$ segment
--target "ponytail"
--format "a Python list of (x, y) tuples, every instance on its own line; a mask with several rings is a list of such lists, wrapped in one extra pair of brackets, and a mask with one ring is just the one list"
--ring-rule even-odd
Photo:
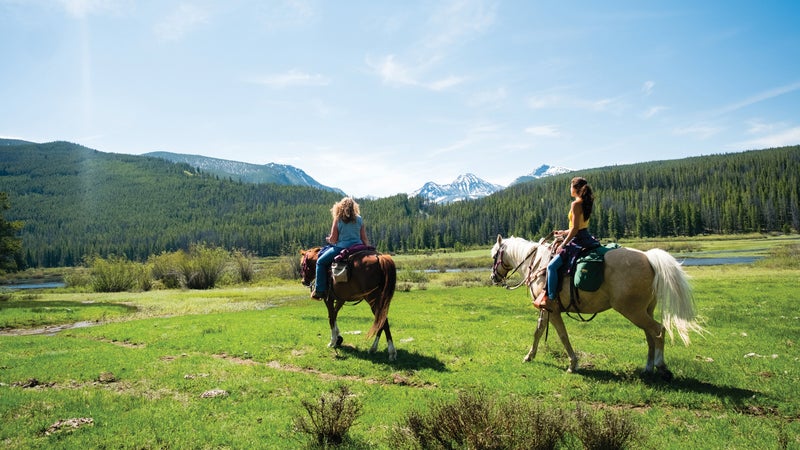
[(593, 192), (586, 179), (581, 177), (574, 177), (571, 182), (572, 187), (575, 188), (577, 194), (582, 200), (582, 208), (585, 221), (590, 218), (593, 208), (594, 197)]

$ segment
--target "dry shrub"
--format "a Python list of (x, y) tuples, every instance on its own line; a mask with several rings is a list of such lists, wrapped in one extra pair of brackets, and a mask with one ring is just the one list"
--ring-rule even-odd
[(324, 447), (341, 445), (344, 441), (350, 428), (361, 414), (361, 405), (353, 396), (347, 386), (339, 385), (338, 387), (322, 395), (316, 402), (307, 400), (301, 402), (308, 416), (298, 416), (294, 423), (297, 431), (311, 435), (317, 444)]

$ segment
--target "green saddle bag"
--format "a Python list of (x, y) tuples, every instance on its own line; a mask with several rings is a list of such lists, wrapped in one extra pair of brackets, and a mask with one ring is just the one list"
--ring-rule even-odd
[(620, 247), (617, 243), (611, 243), (596, 248), (590, 251), (586, 254), (578, 258), (574, 272), (574, 286), (581, 290), (591, 292), (598, 290), (604, 280), (604, 259), (607, 252)]

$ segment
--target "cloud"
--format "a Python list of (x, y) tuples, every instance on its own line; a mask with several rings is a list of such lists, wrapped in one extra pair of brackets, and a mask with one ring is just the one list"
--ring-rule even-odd
[(420, 66), (414, 67), (409, 66), (397, 61), (395, 55), (388, 55), (376, 62), (367, 57), (367, 65), (382, 78), (384, 83), (392, 85), (400, 85), (420, 87), (434, 91), (443, 91), (458, 85), (464, 82), (465, 78), (451, 75), (447, 77), (432, 81), (426, 81), (422, 79), (421, 73), (425, 71), (426, 63)]
[(528, 98), (527, 105), (533, 109), (546, 109), (550, 108), (567, 109), (577, 109), (598, 112), (619, 110), (624, 106), (618, 98), (603, 98), (595, 100), (580, 98), (566, 95), (552, 94), (546, 94), (542, 95), (534, 95)]
[(643, 84), (642, 89), (641, 89), (645, 96), (650, 96), (655, 85), (655, 81), (647, 81)]
[(800, 89), (800, 81), (798, 81), (787, 85), (772, 89), (762, 92), (735, 103), (726, 106), (715, 112), (718, 114), (723, 114), (732, 112), (760, 102), (784, 95)]
[(319, 74), (310, 74), (295, 69), (291, 69), (285, 73), (269, 75), (264, 77), (253, 79), (252, 82), (268, 86), (274, 88), (282, 88), (302, 86), (325, 86), (330, 84), (329, 78)]
[(767, 148), (787, 146), (800, 144), (800, 127), (794, 127), (785, 130), (756, 138), (735, 144), (736, 148)]
[(722, 127), (713, 126), (709, 125), (697, 124), (673, 129), (673, 134), (678, 135), (685, 135), (694, 136), (700, 139), (707, 139), (717, 134), (722, 131)]
[(181, 3), (176, 10), (155, 25), (154, 30), (155, 34), (161, 39), (169, 41), (176, 41), (181, 39), (187, 34), (197, 27), (209, 21), (210, 12), (198, 6), (186, 3)]
[(562, 135), (560, 131), (557, 126), (551, 125), (541, 125), (537, 126), (532, 126), (525, 129), (526, 133), (536, 136), (547, 137), (551, 137), (556, 138)]
[(662, 106), (653, 106), (649, 108), (642, 114), (642, 118), (649, 119), (660, 113), (660, 112), (665, 110), (669, 108)]

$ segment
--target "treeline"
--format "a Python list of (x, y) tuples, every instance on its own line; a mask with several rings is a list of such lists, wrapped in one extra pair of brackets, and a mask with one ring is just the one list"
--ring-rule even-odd
[[(10, 205), (6, 219), (23, 222), (21, 260), (29, 267), (79, 265), (87, 255), (118, 255), (143, 262), (148, 256), (183, 249), (197, 243), (244, 250), (263, 256), (294, 253), (298, 248), (322, 244), (330, 225), (330, 206), (341, 197), (337, 194), (312, 188), (235, 182), (200, 172), (194, 168), (149, 157), (104, 153), (66, 142), (35, 144), (0, 140), (0, 192), (7, 192)], [(709, 233), (784, 232), (800, 230), (799, 192), (800, 146), (594, 169), (579, 172), (593, 185), (597, 199), (590, 230), (600, 238), (647, 237)], [(556, 228), (567, 227), (566, 212), (570, 201), (568, 183), (575, 172), (516, 185), (484, 199), (437, 206), (402, 194), (377, 200), (360, 200), (370, 239), (380, 250), (389, 252), (487, 245), (499, 234), (537, 238)]]

